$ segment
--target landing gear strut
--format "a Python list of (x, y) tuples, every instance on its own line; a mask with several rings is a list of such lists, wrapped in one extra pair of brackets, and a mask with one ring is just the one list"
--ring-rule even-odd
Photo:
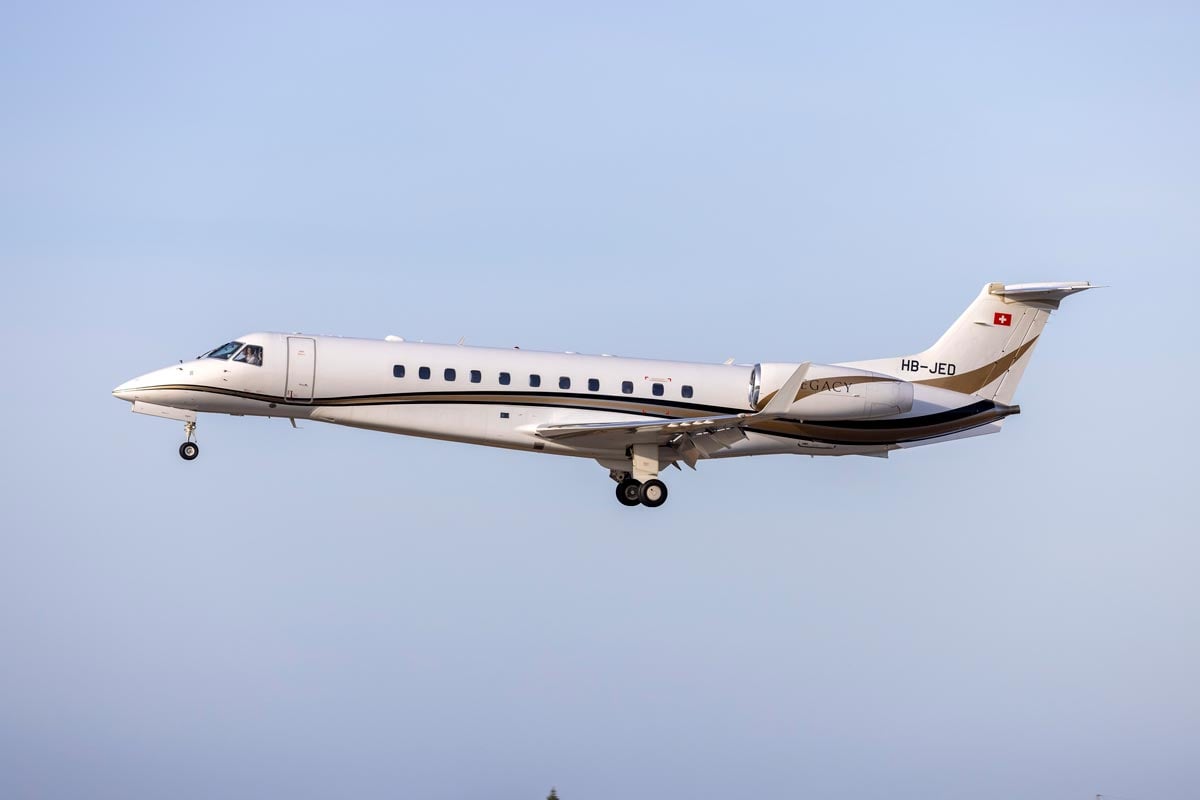
[(195, 421), (186, 421), (185, 424), (186, 441), (179, 446), (179, 453), (182, 458), (187, 461), (195, 460), (199, 453), (199, 446), (193, 441), (196, 425)]

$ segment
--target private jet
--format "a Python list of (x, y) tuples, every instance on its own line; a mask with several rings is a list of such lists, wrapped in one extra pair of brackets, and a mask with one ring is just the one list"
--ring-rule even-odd
[(1011, 401), (1049, 317), (1065, 297), (1094, 287), (1087, 282), (989, 283), (933, 346), (917, 354), (838, 364), (796, 363), (713, 364), (411, 342), (391, 335), (382, 340), (282, 333), (249, 333), (190, 360), (142, 375), (117, 386), (112, 394), (132, 404), (132, 412), (184, 422), (185, 438), (178, 452), (187, 462), (197, 458), (196, 423), (198, 413), (262, 416), (316, 421), (391, 433), (596, 460), (616, 483), (616, 499), (625, 506), (661, 507), (669, 494), (659, 473), (681, 463), (693, 469), (703, 460), (773, 454), (888, 456), (892, 451), (998, 432), (1006, 419), (1021, 410)]

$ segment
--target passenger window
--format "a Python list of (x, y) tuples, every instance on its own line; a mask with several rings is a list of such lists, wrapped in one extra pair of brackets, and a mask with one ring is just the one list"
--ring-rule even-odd
[(569, 390), (571, 385), (571, 381), (569, 377), (563, 376), (559, 378), (559, 388), (563, 390)]
[(693, 387), (690, 385), (683, 385), (681, 389), (682, 398), (689, 399), (693, 397)]
[(255, 345), (247, 345), (232, 359), (236, 362), (240, 362), (255, 366), (262, 366), (262, 347)]
[(452, 368), (446, 368), (444, 371), (444, 381), (451, 382), (456, 380), (456, 370)]
[(419, 378), (423, 380), (428, 380), (431, 376), (431, 372), (430, 367), (426, 366), (419, 367)]
[(663, 384), (659, 383), (652, 383), (652, 395), (659, 397), (663, 396), (664, 392), (664, 388)]
[(470, 370), (470, 383), (481, 383), (481, 371), (477, 370)]
[(630, 381), (623, 381), (621, 387), (622, 393), (627, 394), (633, 394), (633, 383)]
[(588, 390), (594, 392), (598, 392), (600, 388), (599, 380), (595, 378), (588, 378)]
[(506, 372), (499, 372), (499, 383), (506, 386), (510, 384), (511, 380), (510, 373)]
[(405, 369), (404, 365), (394, 365), (393, 369), (393, 373), (394, 377), (399, 378), (405, 378)]
[(540, 386), (541, 380), (540, 375), (536, 374), (530, 374), (529, 379), (529, 385), (535, 388)]

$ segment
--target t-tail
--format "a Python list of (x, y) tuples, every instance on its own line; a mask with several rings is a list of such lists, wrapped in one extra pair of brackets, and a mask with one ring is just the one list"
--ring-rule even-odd
[(1047, 282), (1020, 284), (991, 283), (984, 286), (980, 294), (931, 348), (913, 355), (851, 363), (846, 365), (895, 376), (911, 382), (977, 396), (1007, 405), (1011, 403), (1017, 387), (1050, 315), (1065, 297), (1094, 287), (1088, 282)]

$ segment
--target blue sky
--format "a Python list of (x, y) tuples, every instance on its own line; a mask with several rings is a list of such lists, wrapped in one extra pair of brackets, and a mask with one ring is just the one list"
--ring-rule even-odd
[[(1191, 283), (1200, 254), (1200, 19), (1190, 4), (655, 5), (202, 5), (114, 4), (12, 4), (0, 13), (0, 326), (12, 356), (0, 401), (6, 425), (0, 472), (0, 793), (7, 797), (542, 797), (555, 784), (564, 800), (621, 797), (1194, 797), (1200, 789), (1200, 646), (1191, 400), (1198, 395)], [(761, 458), (710, 464), (670, 479), (671, 501), (656, 512), (622, 509), (596, 464), (273, 420), (202, 418), (199, 461), (181, 462), (177, 425), (132, 414), (108, 393), (118, 382), (256, 329), (277, 329), (717, 361), (860, 359), (921, 350), (987, 282), (1072, 279), (1112, 285), (1069, 301), (1052, 322), (1016, 398), (1024, 410), (1000, 435), (878, 459)]]

